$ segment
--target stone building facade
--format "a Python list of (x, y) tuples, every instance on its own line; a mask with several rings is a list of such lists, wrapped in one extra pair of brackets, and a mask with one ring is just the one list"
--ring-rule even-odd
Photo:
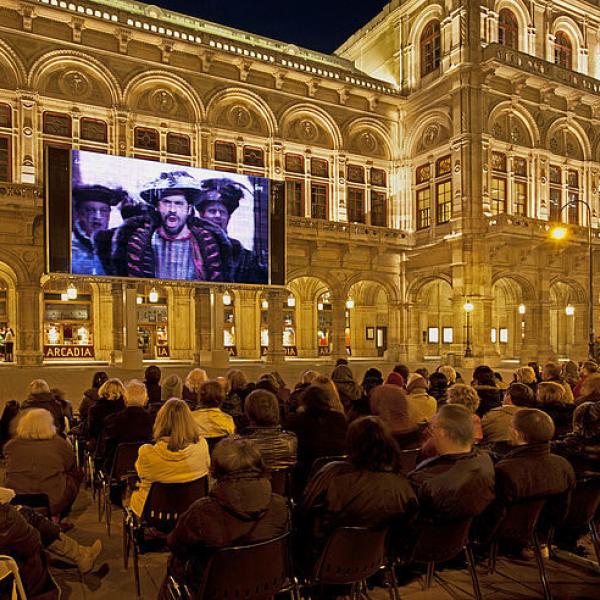
[[(60, 360), (129, 361), (143, 351), (145, 358), (222, 362), (228, 356), (278, 361), (284, 357), (353, 356), (417, 361), (430, 357), (463, 356), (468, 333), (477, 361), (586, 356), (587, 245), (588, 201), (594, 237), (597, 241), (600, 161), (600, 8), (585, 2), (459, 1), (394, 1), (330, 56), (127, 0), (4, 0), (0, 9), (0, 325), (14, 328), (18, 364)], [(44, 153), (52, 145), (260, 175), (285, 182), (287, 212), (287, 289), (231, 288), (62, 277), (44, 274)], [(550, 223), (559, 219), (569, 223), (570, 239), (559, 244), (549, 240)], [(474, 310), (467, 316), (463, 307), (468, 299)]]

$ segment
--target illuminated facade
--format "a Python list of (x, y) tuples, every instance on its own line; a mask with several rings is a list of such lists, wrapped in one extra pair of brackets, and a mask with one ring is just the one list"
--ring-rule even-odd
[[(409, 360), (464, 354), (467, 298), (474, 307), (469, 319), (476, 360), (586, 356), (586, 213), (582, 205), (561, 210), (569, 200), (582, 199), (593, 205), (593, 228), (598, 227), (600, 68), (600, 9), (586, 2), (524, 3), (519, 0), (460, 3), (394, 2), (330, 56), (125, 0), (23, 2), (3, 0), (0, 39), (0, 322), (15, 329), (17, 363), (38, 364), (43, 360), (120, 360), (140, 349), (145, 358), (223, 362), (227, 355), (276, 361), (288, 357), (351, 356)], [(69, 279), (44, 276), (43, 155), (48, 144), (261, 175), (285, 182), (288, 217), (288, 283), (286, 291), (197, 287), (148, 281), (125, 286), (120, 281), (74, 280), (69, 299)], [(558, 244), (548, 240), (549, 221), (561, 218), (572, 224), (571, 241)]]

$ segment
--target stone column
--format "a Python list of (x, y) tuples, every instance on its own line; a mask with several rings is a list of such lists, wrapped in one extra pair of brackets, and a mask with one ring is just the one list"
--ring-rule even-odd
[(269, 308), (268, 317), (269, 341), (269, 346), (266, 358), (266, 362), (274, 364), (283, 363), (285, 359), (285, 352), (283, 346), (283, 304), (288, 295), (279, 290), (275, 290), (268, 293)]
[[(228, 352), (224, 347), (224, 316), (223, 293), (221, 290), (214, 290), (212, 294), (211, 304), (212, 312), (212, 324), (211, 361), (213, 367), (223, 368), (228, 366), (229, 356)], [(238, 341), (238, 315), (235, 314), (236, 345)]]
[(126, 369), (141, 369), (143, 365), (143, 356), (142, 351), (138, 348), (137, 329), (137, 290), (135, 284), (127, 284), (125, 289), (124, 298), (125, 302), (124, 335), (124, 347), (122, 353), (122, 366)]
[[(260, 355), (260, 341), (259, 337), (260, 317), (260, 312), (257, 302), (256, 291), (251, 289), (240, 289), (236, 299), (235, 318), (236, 344), (239, 358), (246, 358), (259, 359)], [(272, 309), (270, 301), (269, 303), (269, 316)]]
[(401, 341), (404, 337), (400, 334), (403, 318), (404, 306), (399, 303), (389, 304), (388, 312), (387, 339), (387, 349), (384, 355), (385, 360), (395, 362), (406, 360), (405, 349), (401, 347)]
[(111, 285), (112, 307), (112, 319), (113, 323), (112, 332), (112, 349), (110, 355), (110, 362), (112, 366), (124, 360), (122, 355), (124, 339), (124, 315), (123, 292), (123, 287), (122, 283), (114, 283)]
[(40, 309), (40, 286), (38, 282), (17, 285), (16, 291), (17, 309), (17, 321), (13, 328), (15, 332), (15, 359), (18, 366), (34, 366), (41, 365), (43, 361), (43, 355), (40, 340), (41, 336)]
[(296, 325), (296, 330), (298, 353), (299, 356), (305, 358), (312, 358), (317, 357), (318, 353), (317, 344), (317, 317), (315, 301), (312, 299), (298, 299), (297, 302), (296, 316), (297, 320)]
[(331, 356), (335, 360), (341, 358), (347, 358), (345, 342), (345, 298), (340, 295), (332, 296), (332, 329), (333, 347)]
[(203, 365), (212, 361), (211, 348), (211, 294), (209, 288), (195, 288), (193, 297), (194, 299), (194, 341), (195, 345), (194, 360), (195, 364)]

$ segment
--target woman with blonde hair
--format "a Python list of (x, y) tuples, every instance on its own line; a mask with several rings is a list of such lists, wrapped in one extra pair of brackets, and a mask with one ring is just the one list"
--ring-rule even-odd
[(187, 376), (184, 382), (182, 399), (186, 402), (192, 411), (196, 409), (199, 399), (199, 395), (200, 389), (203, 383), (209, 379), (205, 370), (200, 368), (195, 368), (190, 371)]
[(62, 517), (68, 513), (77, 495), (82, 478), (82, 474), (76, 466), (74, 452), (69, 442), (57, 434), (52, 415), (46, 409), (30, 409), (22, 415), (17, 425), (16, 438), (8, 442), (4, 449), (6, 464), (5, 486), (14, 490), (19, 494), (45, 494), (49, 497), (51, 514)]
[(464, 384), (455, 384), (448, 389), (447, 404), (460, 404), (466, 407), (473, 415), (474, 437), (474, 443), (478, 443), (483, 439), (483, 435), (480, 417), (476, 413), (480, 403), (480, 399), (476, 391), (472, 386)]
[(210, 380), (203, 383), (200, 390), (199, 403), (197, 408), (192, 414), (201, 435), (207, 438), (223, 437), (235, 433), (235, 428), (234, 419), (220, 408), (225, 398), (225, 391), (222, 385), (216, 380)]
[(206, 440), (200, 436), (199, 430), (186, 403), (181, 399), (171, 398), (158, 411), (153, 431), (154, 444), (146, 444), (140, 447), (135, 467), (140, 481), (130, 500), (130, 507), (137, 515), (141, 516), (148, 493), (153, 482), (170, 483), (183, 483), (196, 480), (208, 474), (210, 463), (209, 449)]
[(537, 394), (538, 408), (547, 413), (553, 420), (555, 427), (555, 432), (554, 439), (558, 439), (572, 431), (572, 419), (575, 406), (568, 401), (564, 386), (557, 382), (553, 381), (543, 381), (538, 384)]
[(534, 369), (530, 366), (524, 366), (517, 369), (514, 374), (514, 378), (515, 382), (522, 383), (527, 386), (533, 391), (534, 395), (537, 393), (537, 384), (538, 386), (536, 375)]
[(91, 406), (89, 412), (87, 437), (88, 441), (88, 446), (91, 450), (95, 448), (103, 432), (105, 419), (110, 416), (125, 409), (125, 402), (126, 390), (121, 380), (117, 378), (111, 378), (102, 384), (98, 391), (98, 399), (93, 406)]

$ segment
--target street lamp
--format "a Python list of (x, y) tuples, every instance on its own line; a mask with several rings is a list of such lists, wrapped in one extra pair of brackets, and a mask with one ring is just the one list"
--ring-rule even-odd
[(468, 299), (463, 306), (463, 308), (466, 314), (466, 339), (465, 358), (472, 357), (473, 355), (471, 344), (470, 330), (471, 326), (470, 321), (470, 313), (474, 310), (474, 306)]
[(568, 316), (573, 316), (575, 312), (575, 307), (569, 304), (565, 308), (565, 314)]
[[(588, 251), (588, 355), (590, 359), (595, 360), (595, 348), (593, 290), (593, 257), (592, 234), (592, 209), (590, 205), (587, 201), (577, 198), (572, 198), (565, 205), (561, 207), (559, 218), (562, 218), (562, 213), (567, 207), (581, 204), (587, 209)], [(559, 225), (552, 228), (550, 235), (552, 239), (559, 240), (563, 240), (567, 238), (569, 231), (564, 225)], [(572, 309), (571, 316), (574, 312), (574, 307), (566, 307)]]

